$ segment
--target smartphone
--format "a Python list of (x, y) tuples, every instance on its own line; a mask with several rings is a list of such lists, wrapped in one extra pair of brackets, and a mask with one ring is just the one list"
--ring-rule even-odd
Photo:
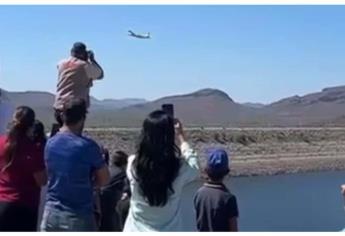
[(174, 105), (172, 104), (163, 104), (162, 106), (162, 110), (167, 113), (167, 114), (173, 118), (174, 118)]

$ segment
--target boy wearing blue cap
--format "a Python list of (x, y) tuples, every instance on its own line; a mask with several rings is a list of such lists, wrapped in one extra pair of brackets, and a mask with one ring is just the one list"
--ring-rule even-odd
[(229, 159), (225, 150), (221, 149), (208, 150), (207, 162), (205, 172), (207, 176), (206, 181), (202, 187), (198, 190), (194, 199), (194, 205), (196, 212), (196, 218), (198, 231), (213, 231), (217, 232), (238, 231), (237, 220), (239, 213), (236, 198), (226, 187), (223, 183), (223, 179), (229, 172)]

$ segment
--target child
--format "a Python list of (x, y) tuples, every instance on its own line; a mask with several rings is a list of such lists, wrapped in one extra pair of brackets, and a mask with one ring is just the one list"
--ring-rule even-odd
[(101, 224), (100, 231), (122, 231), (123, 225), (122, 218), (127, 216), (121, 216), (125, 213), (122, 212), (127, 209), (123, 209), (121, 212), (117, 212), (117, 205), (123, 201), (122, 197), (125, 192), (129, 195), (128, 191), (129, 187), (127, 183), (127, 179), (126, 170), (128, 155), (122, 151), (118, 151), (109, 158), (109, 169), (111, 178), (108, 184), (102, 188), (100, 192), (101, 206), (102, 215), (101, 220)]
[(206, 181), (202, 187), (198, 190), (194, 200), (194, 206), (196, 211), (197, 231), (214, 231), (219, 232), (234, 231), (238, 231), (237, 220), (239, 213), (236, 198), (233, 194), (230, 193), (223, 183), (223, 179), (229, 172), (229, 161), (227, 153), (221, 149), (208, 150), (206, 169), (205, 167), (205, 172), (207, 176)]

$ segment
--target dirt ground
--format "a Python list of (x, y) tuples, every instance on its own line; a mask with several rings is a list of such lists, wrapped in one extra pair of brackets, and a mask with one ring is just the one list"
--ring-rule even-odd
[[(188, 142), (199, 152), (201, 162), (203, 162), (206, 149), (210, 147), (221, 147), (226, 149), (232, 158), (231, 165), (231, 175), (236, 176), (267, 175), (302, 172), (330, 170), (345, 170), (345, 128), (305, 128), (291, 129), (287, 128), (263, 129), (255, 129), (195, 129), (187, 131)], [(101, 144), (108, 148), (112, 152), (119, 150), (123, 150), (130, 154), (135, 153), (135, 146), (141, 131), (137, 130), (95, 129), (97, 130), (87, 130), (88, 135), (94, 138)]]

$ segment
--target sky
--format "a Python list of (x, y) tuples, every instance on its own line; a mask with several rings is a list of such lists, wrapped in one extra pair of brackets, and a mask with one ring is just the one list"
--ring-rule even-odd
[[(92, 95), (100, 99), (109, 98), (143, 98), (151, 100), (170, 95), (189, 93), (204, 88), (216, 88), (227, 92), (236, 102), (254, 102), (269, 103), (285, 97), (319, 91), (323, 88), (332, 86), (345, 85), (345, 6), (145, 6), (0, 6), (0, 87), (12, 91), (36, 90), (54, 92), (57, 80), (57, 62), (67, 57), (74, 41), (82, 41), (95, 52), (96, 58), (105, 70), (105, 79), (94, 84)], [(151, 32), (152, 40), (141, 40), (128, 37), (127, 33), (129, 29), (141, 33)]]

